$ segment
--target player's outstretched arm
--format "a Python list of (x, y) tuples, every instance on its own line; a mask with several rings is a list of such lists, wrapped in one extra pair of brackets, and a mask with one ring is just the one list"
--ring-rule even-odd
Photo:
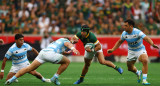
[(32, 48), (32, 52), (34, 52), (36, 56), (39, 54), (38, 51), (34, 48)]
[(3, 62), (1, 68), (0, 79), (3, 79), (4, 75), (4, 70), (7, 59), (8, 58), (4, 57)]
[(148, 37), (146, 35), (143, 39), (147, 42), (152, 46), (155, 48), (159, 49), (159, 47), (153, 43), (153, 41)]
[(124, 41), (120, 39), (116, 42), (116, 43), (112, 49), (108, 49), (107, 52), (107, 53), (111, 53), (117, 49), (118, 47), (119, 49), (119, 47)]
[(73, 44), (69, 43), (70, 42), (65, 42), (64, 45), (68, 48), (72, 50), (72, 52), (78, 55), (80, 54), (79, 51), (74, 48)]

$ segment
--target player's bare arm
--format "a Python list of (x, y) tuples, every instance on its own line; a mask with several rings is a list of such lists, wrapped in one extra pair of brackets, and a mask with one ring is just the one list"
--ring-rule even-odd
[(6, 62), (8, 59), (5, 57), (4, 56), (3, 62), (1, 68), (0, 79), (3, 79), (4, 75), (4, 70)]
[(72, 50), (73, 52), (74, 53), (79, 55), (80, 54), (79, 51), (74, 48), (73, 44), (69, 43), (70, 42), (65, 42), (64, 45), (68, 48)]
[(118, 47), (119, 49), (119, 47), (124, 41), (120, 39), (116, 42), (116, 43), (114, 47), (112, 49), (108, 49), (107, 52), (107, 53), (111, 53), (117, 49)]
[(36, 56), (38, 55), (38, 51), (34, 48), (32, 48), (32, 52), (34, 52)]
[(159, 47), (153, 43), (153, 41), (148, 37), (146, 35), (143, 39), (147, 42), (152, 46), (155, 48), (159, 49)]
[(99, 42), (95, 45), (95, 51), (97, 51), (101, 49), (101, 46)]
[(65, 55), (68, 55), (72, 53), (72, 50), (68, 50), (70, 51), (65, 51), (61, 54)]

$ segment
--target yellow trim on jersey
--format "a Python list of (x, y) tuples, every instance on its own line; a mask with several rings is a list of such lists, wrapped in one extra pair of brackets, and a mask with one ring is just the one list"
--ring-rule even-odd
[(86, 37), (85, 37), (86, 39), (89, 35), (89, 32)]
[(75, 38), (78, 39), (80, 39), (76, 36), (75, 34)]
[(94, 44), (95, 45), (99, 43), (98, 39)]

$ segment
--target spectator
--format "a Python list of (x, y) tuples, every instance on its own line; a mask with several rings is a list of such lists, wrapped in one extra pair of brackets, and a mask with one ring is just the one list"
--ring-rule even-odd
[(50, 22), (50, 20), (47, 16), (46, 18), (46, 13), (43, 13), (41, 17), (39, 18), (38, 22), (38, 26), (40, 29), (40, 35), (43, 35), (44, 31), (48, 31), (49, 24)]
[(44, 34), (43, 38), (41, 39), (40, 44), (41, 49), (43, 49), (47, 47), (53, 40), (52, 41), (51, 35), (50, 37), (47, 31), (45, 31)]
[(144, 1), (140, 2), (142, 13), (141, 11), (142, 20), (145, 20), (147, 18), (146, 15), (148, 11), (149, 7), (149, 3), (148, 0), (142, 0)]
[(146, 25), (147, 29), (149, 30), (151, 35), (157, 35), (158, 28), (152, 17), (150, 17), (147, 24)]
[(19, 11), (18, 16), (19, 18), (26, 17), (28, 18), (30, 14), (29, 15), (29, 11), (27, 11), (24, 7), (23, 10)]
[(59, 26), (56, 25), (56, 21), (53, 20), (50, 25), (49, 29), (48, 30), (49, 33), (53, 34), (57, 34), (61, 31), (60, 30)]
[(138, 4), (135, 4), (134, 8), (133, 9), (133, 14), (134, 12), (133, 17), (135, 21), (135, 22), (139, 22), (141, 18), (141, 12), (142, 12)]
[[(80, 30), (80, 25), (85, 24), (87, 24), (90, 28), (91, 26), (91, 31), (95, 32), (97, 34), (108, 34), (110, 31), (109, 25), (114, 25), (116, 30), (120, 31), (119, 22), (122, 26), (124, 22), (123, 20), (131, 19), (135, 19), (137, 22), (141, 21), (145, 24), (144, 28), (147, 28), (146, 24), (149, 17), (150, 16), (154, 17), (153, 18), (153, 22), (158, 26), (158, 29), (153, 29), (152, 31), (149, 29), (145, 29), (145, 30), (150, 32), (149, 35), (152, 33), (156, 32), (156, 34), (160, 34), (160, 19), (159, 0), (152, 4), (147, 1), (149, 0), (65, 0), (67, 1), (61, 0), (28, 0), (30, 1), (24, 0), (23, 10), (20, 10), (22, 5), (21, 6), (21, 2), (17, 2), (13, 0), (8, 0), (10, 1), (5, 1), (1, 3), (0, 4), (0, 32), (10, 34), (15, 33), (19, 33), (36, 34), (34, 35), (39, 34), (43, 35), (44, 31), (48, 31), (52, 33), (50, 34), (69, 34), (74, 33)], [(56, 27), (59, 27), (59, 31), (57, 28), (55, 32), (55, 30), (51, 29), (51, 21), (55, 21), (56, 23), (55, 22)], [(27, 28), (26, 26), (24, 31), (24, 28), (24, 27), (27, 21)], [(113, 33), (110, 34), (113, 35)]]
[(123, 15), (124, 15), (128, 12), (126, 11), (131, 11), (132, 9), (133, 4), (130, 0), (126, 0), (126, 1), (123, 6), (123, 13), (124, 11)]

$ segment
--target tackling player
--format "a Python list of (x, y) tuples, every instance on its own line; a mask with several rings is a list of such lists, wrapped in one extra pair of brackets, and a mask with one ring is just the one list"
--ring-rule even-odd
[[(70, 54), (72, 52), (76, 53), (74, 54), (79, 54), (79, 51), (74, 48), (72, 43), (66, 38), (61, 38), (57, 40), (56, 41), (49, 44), (47, 48), (42, 49), (39, 54), (36, 58), (31, 64), (31, 65), (27, 67), (22, 69), (16, 73), (17, 74), (10, 79), (5, 82), (5, 84), (10, 84), (14, 81), (19, 77), (25, 74), (26, 73), (36, 69), (37, 68), (42, 64), (46, 62), (50, 62), (54, 64), (61, 64), (58, 69), (58, 70), (51, 79), (51, 81), (55, 83), (56, 85), (60, 85), (60, 83), (58, 79), (60, 74), (65, 71), (70, 63), (69, 59), (65, 56), (61, 54), (63, 53), (64, 54)], [(66, 50), (68, 49), (66, 48), (72, 49), (69, 51), (64, 51)]]
[[(106, 52), (111, 53), (114, 51), (126, 40), (128, 44), (128, 52), (127, 61), (128, 71), (130, 71), (136, 74), (138, 78), (138, 83), (142, 82), (141, 81), (141, 76), (143, 72), (143, 79), (142, 83), (143, 85), (147, 85), (151, 84), (147, 82), (148, 65), (148, 56), (144, 45), (143, 44), (143, 40), (144, 40), (149, 43), (149, 44), (155, 48), (159, 49), (158, 46), (155, 45), (152, 40), (148, 37), (141, 31), (136, 28), (134, 28), (134, 23), (135, 25), (134, 21), (133, 21), (129, 19), (125, 21), (124, 26), (125, 32), (124, 30), (121, 36), (121, 39), (119, 39), (113, 48), (108, 50), (108, 51)], [(134, 65), (137, 59), (143, 64), (142, 71), (141, 70), (137, 70), (137, 69)]]
[(93, 51), (89, 48), (86, 48), (85, 51), (84, 60), (85, 64), (84, 66), (79, 80), (74, 83), (75, 84), (79, 84), (83, 82), (84, 80), (84, 78), (86, 74), (87, 73), (90, 66), (92, 60), (95, 55), (96, 55), (98, 59), (100, 64), (108, 66), (115, 69), (116, 70), (121, 74), (123, 73), (123, 69), (115, 65), (110, 61), (105, 60), (104, 57), (101, 44), (100, 43), (97, 39), (95, 35), (91, 32), (89, 32), (89, 28), (90, 29), (87, 25), (83, 25), (81, 28), (81, 32), (78, 32), (74, 37), (73, 36), (71, 40), (73, 43), (77, 43), (79, 39), (83, 42), (84, 46), (88, 43), (93, 43), (95, 45), (94, 52), (91, 52)]

